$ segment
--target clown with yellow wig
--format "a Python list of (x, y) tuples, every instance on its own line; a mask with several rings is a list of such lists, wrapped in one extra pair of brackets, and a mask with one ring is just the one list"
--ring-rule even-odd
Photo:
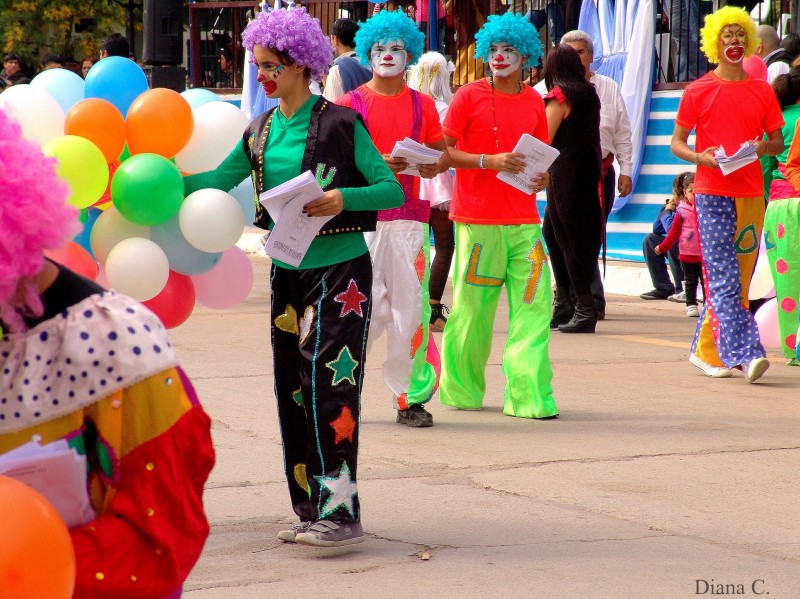
[[(691, 348), (690, 362), (710, 377), (725, 378), (732, 376), (732, 369), (740, 369), (748, 383), (753, 383), (770, 367), (754, 319), (748, 308), (749, 284), (758, 253), (765, 209), (763, 198), (763, 177), (759, 162), (755, 160), (727, 174), (723, 173), (715, 157), (719, 148), (730, 156), (745, 142), (755, 146), (757, 156), (778, 154), (784, 149), (781, 131), (784, 121), (776, 96), (767, 82), (751, 78), (743, 68), (743, 60), (753, 53), (759, 44), (753, 21), (743, 9), (727, 6), (706, 17), (701, 34), (701, 49), (716, 68), (686, 87), (679, 107), (671, 144), (672, 151), (677, 157), (698, 165), (694, 187), (703, 270), (707, 293)], [(694, 150), (687, 143), (692, 129), (697, 137)]]

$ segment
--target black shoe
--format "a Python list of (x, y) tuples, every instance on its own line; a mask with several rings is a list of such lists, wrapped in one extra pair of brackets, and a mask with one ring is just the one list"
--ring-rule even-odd
[(560, 325), (568, 323), (571, 319), (574, 313), (574, 305), (570, 296), (570, 292), (569, 288), (557, 287), (555, 291), (553, 305), (552, 315), (550, 323), (550, 329), (556, 329)]
[(662, 295), (658, 290), (654, 289), (650, 291), (645, 293), (644, 293), (639, 296), (641, 299), (648, 300), (667, 300), (670, 295)]
[[(449, 310), (447, 306), (441, 303), (431, 304), (431, 312), (430, 323), (431, 329), (441, 332), (446, 324), (447, 320), (446, 314), (449, 314)], [(444, 324), (438, 324), (440, 320)]]
[(577, 296), (575, 312), (569, 323), (558, 326), (559, 332), (566, 333), (594, 333), (597, 321), (597, 312), (593, 296), (589, 294)]
[(396, 422), (415, 428), (429, 427), (433, 426), (433, 419), (431, 414), (427, 412), (422, 404), (415, 404), (404, 410), (398, 410), (397, 415)]

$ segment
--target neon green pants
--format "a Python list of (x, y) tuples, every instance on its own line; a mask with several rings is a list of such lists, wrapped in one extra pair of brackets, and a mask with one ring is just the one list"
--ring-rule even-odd
[(800, 322), (798, 317), (800, 304), (800, 199), (796, 198), (771, 200), (766, 211), (764, 226), (766, 247), (776, 291), (778, 311), (778, 322), (783, 355), (787, 358), (796, 360), (800, 359), (800, 349), (797, 345)]
[(461, 409), (481, 409), (486, 388), (485, 369), (490, 354), (494, 319), (501, 288), (505, 285), (508, 295), (510, 325), (501, 367), (506, 378), (503, 412), (508, 415), (529, 418), (547, 418), (558, 414), (552, 391), (552, 370), (548, 353), (552, 296), (551, 276), (539, 225), (480, 225), (455, 223), (456, 247), (453, 284), (454, 290), (453, 307), (444, 330), (440, 397), (441, 403)]

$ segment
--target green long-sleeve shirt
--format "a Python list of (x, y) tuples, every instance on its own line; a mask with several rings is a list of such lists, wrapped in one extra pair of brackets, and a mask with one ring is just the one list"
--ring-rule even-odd
[[(289, 119), (285, 118), (279, 108), (275, 111), (264, 152), (264, 188), (270, 189), (300, 175), (313, 106), (319, 97), (312, 95)], [(353, 211), (390, 209), (402, 205), (404, 198), (401, 186), (375, 147), (362, 123), (357, 120), (354, 133), (355, 164), (368, 183), (366, 187), (339, 189), (343, 197), (344, 209)], [(352, 259), (365, 253), (368, 248), (361, 232), (319, 236), (315, 238), (298, 269), (308, 269), (331, 265)], [(219, 167), (213, 171), (187, 176), (184, 180), (187, 195), (199, 189), (214, 188), (229, 191), (251, 174), (251, 165), (241, 140)], [(275, 265), (290, 269), (296, 268), (276, 260)]]

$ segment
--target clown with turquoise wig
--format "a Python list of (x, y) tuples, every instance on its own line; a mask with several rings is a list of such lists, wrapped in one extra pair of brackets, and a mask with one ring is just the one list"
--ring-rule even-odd
[[(424, 36), (403, 12), (382, 11), (359, 26), (355, 50), (362, 64), (372, 66), (373, 76), (370, 81), (338, 99), (337, 104), (355, 109), (363, 118), (373, 142), (402, 186), (405, 198), (401, 208), (379, 211), (376, 231), (365, 234), (373, 263), (373, 308), (369, 337), (370, 344), (387, 331), (388, 353), (383, 369), (385, 381), (393, 396), (397, 422), (415, 428), (432, 426), (433, 418), (424, 406), (437, 388), (440, 370), (438, 352), (430, 331), (429, 272), (429, 230), (430, 202), (420, 199), (420, 177), (430, 179), (450, 168), (450, 161), (434, 99), (409, 88), (403, 80), (408, 66), (416, 62), (423, 50)], [(405, 173), (410, 165), (403, 159), (390, 157), (395, 143), (408, 137), (443, 153), (434, 163), (417, 165), (418, 177)]]
[(476, 36), (476, 56), (489, 64), (491, 76), (459, 88), (444, 121), (444, 134), (457, 173), (450, 216), (455, 222), (456, 250), (453, 280), (453, 308), (444, 331), (440, 402), (458, 409), (481, 410), (486, 386), (485, 370), (490, 351), (493, 322), (499, 297), (504, 285), (508, 294), (510, 323), (503, 359), (503, 372), (506, 377), (503, 411), (510, 416), (528, 418), (551, 418), (559, 415), (551, 386), (552, 370), (548, 354), (552, 295), (550, 269), (546, 258), (535, 194), (545, 189), (549, 178), (545, 172), (535, 174), (530, 181), (533, 193), (525, 193), (497, 179), (498, 172), (521, 173), (526, 165), (523, 154), (512, 151), (522, 134), (528, 134), (549, 145), (548, 126), (542, 96), (521, 82), (522, 66), (535, 66), (542, 52), (537, 31), (523, 16), (510, 13), (490, 17)]
[[(782, 128), (784, 121), (775, 93), (767, 82), (751, 78), (743, 69), (743, 62), (759, 45), (753, 21), (743, 9), (727, 6), (707, 17), (701, 33), (702, 49), (709, 61), (719, 66), (687, 87), (681, 99), (671, 143), (672, 151), (677, 157), (697, 165), (694, 189), (703, 271), (706, 282), (707, 297), (700, 314), (688, 361), (712, 378), (731, 378), (733, 369), (740, 369), (748, 383), (755, 382), (765, 373), (769, 366), (756, 323), (748, 308), (748, 291), (758, 252), (764, 219), (763, 176), (759, 162), (755, 161), (727, 174), (722, 172), (714, 154), (720, 148), (730, 156), (744, 143), (754, 144), (758, 158), (765, 154), (775, 156), (783, 151)], [(693, 128), (696, 136), (695, 149), (688, 146), (688, 137)]]

